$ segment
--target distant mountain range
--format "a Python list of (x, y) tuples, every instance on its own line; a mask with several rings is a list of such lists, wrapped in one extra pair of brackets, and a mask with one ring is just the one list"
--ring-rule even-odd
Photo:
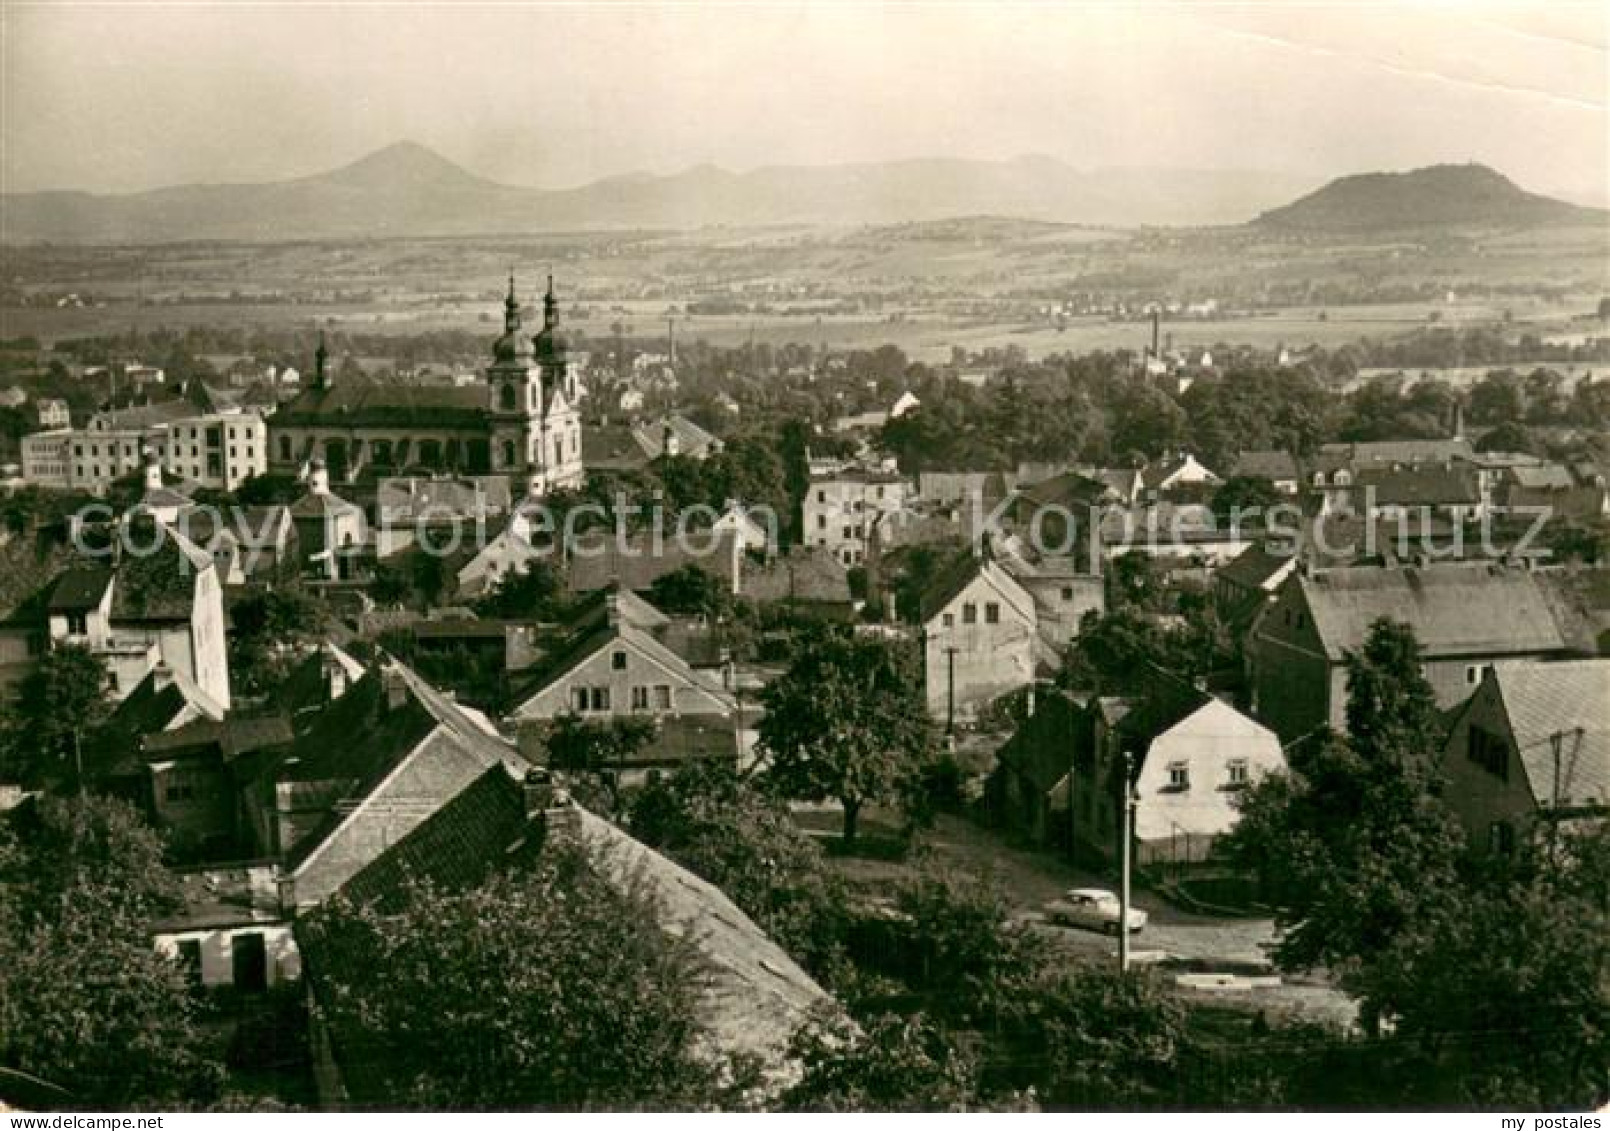
[[(1257, 223), (1275, 228), (1358, 229), (1396, 218), (1418, 224), (1441, 211), (1507, 223), (1549, 222), (1589, 211), (1522, 192), (1496, 173), (1475, 167), (1344, 178), (1283, 207), (1275, 206), (1312, 187), (1311, 181), (1263, 172), (1141, 169), (1080, 171), (1046, 156), (997, 161), (927, 159), (815, 167), (767, 167), (740, 174), (705, 164), (667, 177), (634, 173), (567, 190), (543, 190), (506, 185), (480, 178), (421, 145), (402, 141), (329, 173), (274, 183), (189, 185), (121, 195), (41, 192), (0, 196), (0, 242), (144, 242), (514, 234), (580, 230), (814, 224), (882, 225), (984, 215), (1119, 227), (1238, 224), (1257, 214)], [(1451, 193), (1439, 181), (1447, 176), (1503, 186)], [(1440, 183), (1422, 187), (1422, 176)]]
[(43, 192), (0, 196), (0, 241), (149, 242), (195, 239), (267, 240), (402, 235), (456, 235), (640, 228), (690, 228), (800, 223), (885, 224), (985, 215), (1126, 227), (1237, 222), (1313, 186), (1311, 181), (1253, 171), (1077, 170), (1051, 158), (1026, 157), (1008, 161), (929, 159), (814, 167), (768, 167), (738, 174), (708, 164), (665, 176), (634, 174), (609, 178), (570, 190), (543, 190), (504, 185), (480, 178), (421, 145), (403, 141), (328, 173), (275, 183), (188, 185), (123, 195)]
[(1428, 228), (1521, 227), (1605, 222), (1610, 213), (1527, 192), (1493, 169), (1479, 164), (1431, 166), (1403, 173), (1374, 173), (1343, 177), (1283, 207), (1262, 213), (1254, 223), (1262, 228), (1339, 233)]

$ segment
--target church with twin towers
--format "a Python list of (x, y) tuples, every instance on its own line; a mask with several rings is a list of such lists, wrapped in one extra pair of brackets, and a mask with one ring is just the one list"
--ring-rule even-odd
[(551, 275), (543, 301), (543, 327), (532, 336), (523, 332), (520, 305), (512, 272), (504, 308), (504, 331), (493, 344), (483, 383), (466, 386), (425, 386), (337, 381), (321, 337), (310, 385), (275, 412), (268, 422), (270, 470), (300, 477), (317, 459), (324, 463), (332, 483), (355, 482), (361, 475), (428, 474), (509, 475), (512, 489), (541, 495), (553, 489), (580, 486), (583, 478), (579, 382), (559, 320), (558, 304)]

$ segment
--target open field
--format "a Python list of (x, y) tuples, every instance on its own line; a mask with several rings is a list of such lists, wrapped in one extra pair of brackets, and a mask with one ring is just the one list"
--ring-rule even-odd
[[(947, 359), (952, 348), (1018, 347), (1028, 355), (1135, 346), (1148, 331), (1135, 312), (1151, 301), (1199, 308), (1166, 320), (1176, 346), (1327, 344), (1398, 334), (1428, 324), (1508, 323), (1511, 331), (1561, 337), (1583, 332), (1580, 321), (1610, 289), (1603, 232), (1579, 229), (1334, 243), (1276, 237), (1243, 228), (1125, 232), (1054, 224), (978, 218), (871, 228), (784, 226), (754, 229), (253, 244), (206, 243), (127, 247), (6, 247), (0, 285), (0, 336), (56, 339), (135, 328), (336, 326), (402, 333), (496, 326), (507, 271), (517, 269), (524, 294), (534, 299), (548, 271), (557, 276), (571, 331), (597, 341), (619, 331), (638, 340), (665, 335), (672, 318), (680, 340), (798, 342), (840, 348), (892, 343), (923, 360)], [(1133, 313), (1114, 319), (1119, 304)]]

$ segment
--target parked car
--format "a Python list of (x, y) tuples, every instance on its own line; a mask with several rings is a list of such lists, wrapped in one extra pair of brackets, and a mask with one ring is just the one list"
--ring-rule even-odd
[[(1116, 935), (1121, 916), (1120, 899), (1113, 892), (1102, 889), (1074, 888), (1046, 904), (1044, 910), (1047, 920), (1052, 923), (1099, 930)], [(1128, 911), (1128, 928), (1131, 934), (1139, 931), (1147, 924), (1148, 916), (1145, 911), (1132, 907)]]

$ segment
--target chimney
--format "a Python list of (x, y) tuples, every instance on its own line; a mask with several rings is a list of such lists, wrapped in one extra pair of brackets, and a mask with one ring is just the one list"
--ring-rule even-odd
[(311, 494), (325, 496), (330, 494), (329, 477), (328, 470), (323, 460), (315, 457), (310, 466), (308, 488)]
[(152, 668), (153, 690), (160, 691), (165, 689), (173, 684), (174, 678), (172, 670), (164, 663), (159, 663)]
[(407, 684), (400, 672), (395, 666), (387, 666), (382, 673), (382, 685), (384, 692), (386, 710), (399, 710), (408, 703), (410, 696)]
[(527, 820), (539, 824), (543, 848), (576, 842), (579, 838), (579, 814), (564, 783), (545, 767), (533, 767), (527, 770), (522, 781), (522, 790)]
[(619, 604), (619, 594), (614, 591), (606, 592), (604, 600), (607, 624), (611, 627), (618, 627), (621, 622), (621, 616)]
[(326, 645), (323, 651), (324, 665), (324, 676), (329, 701), (333, 701), (345, 693), (348, 683), (346, 668), (336, 659), (332, 646)]

